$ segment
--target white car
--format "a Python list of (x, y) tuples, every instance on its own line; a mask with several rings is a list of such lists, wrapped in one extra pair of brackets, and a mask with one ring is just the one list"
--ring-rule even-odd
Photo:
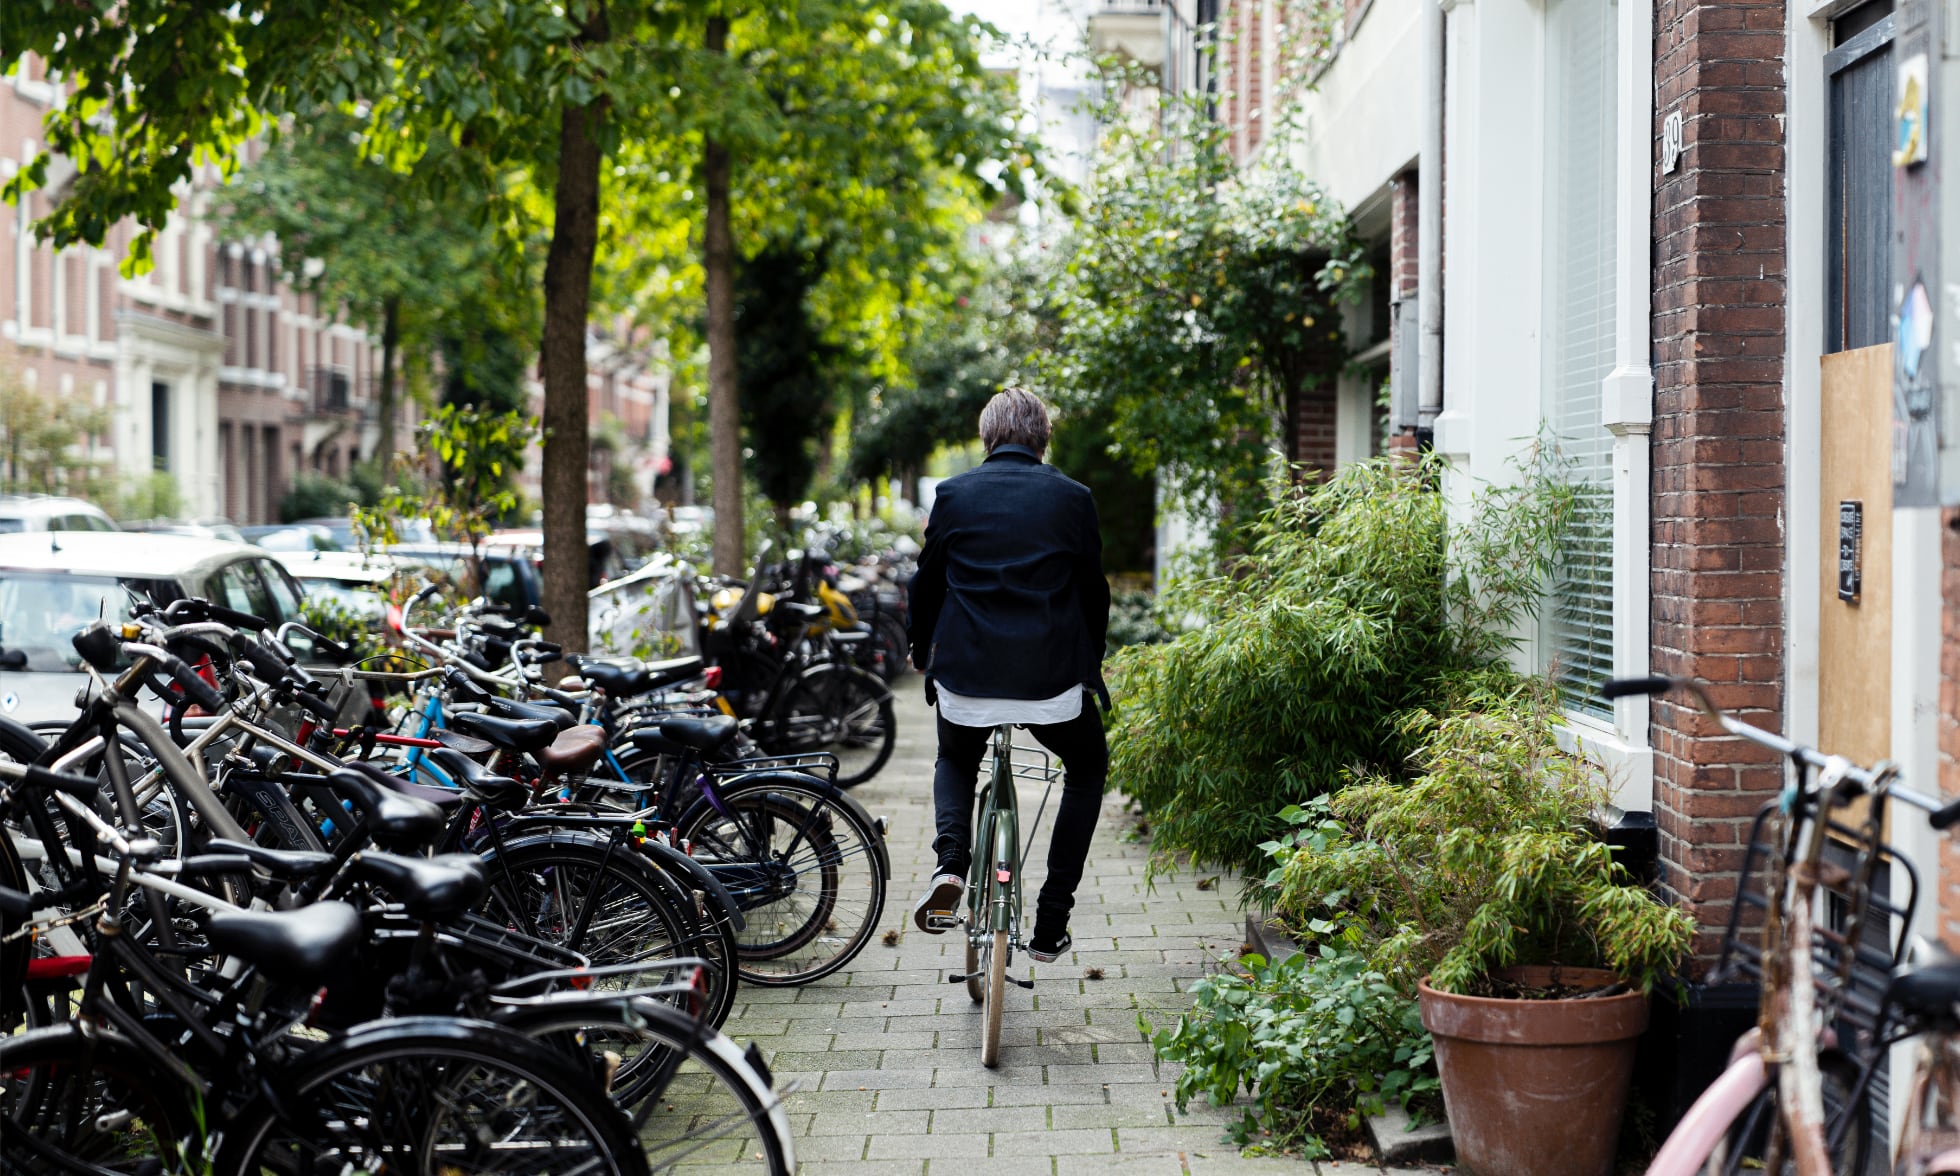
[(425, 564), (382, 554), (368, 554), (356, 551), (291, 551), (275, 550), (273, 555), (299, 583), (306, 597), (331, 600), (379, 625), (387, 622), (389, 607), (388, 590), (397, 579), (427, 568)]
[(58, 496), (10, 496), (0, 496), (0, 534), (67, 530), (78, 531), (119, 531), (119, 527), (102, 509), (82, 499)]
[(299, 617), (302, 593), (298, 584), (270, 553), (250, 545), (168, 534), (58, 531), (0, 535), (0, 715), (27, 723), (73, 719), (76, 696), (87, 680), (71, 641), (74, 634), (97, 619), (126, 619), (131, 605), (142, 598), (162, 605), (191, 595), (261, 617), (273, 626)]

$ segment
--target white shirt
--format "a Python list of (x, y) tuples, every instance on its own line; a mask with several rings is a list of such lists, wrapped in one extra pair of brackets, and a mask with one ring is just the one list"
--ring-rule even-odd
[(1040, 700), (1001, 699), (966, 697), (938, 685), (937, 692), (939, 713), (949, 722), (966, 727), (992, 727), (1005, 724), (1026, 725), (1053, 725), (1072, 721), (1082, 712), (1083, 688), (1074, 685), (1052, 698)]

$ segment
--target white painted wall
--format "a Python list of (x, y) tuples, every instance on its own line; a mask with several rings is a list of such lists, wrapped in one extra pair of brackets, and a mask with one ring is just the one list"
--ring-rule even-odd
[(1375, 0), (1352, 37), (1317, 81), (1317, 88), (1303, 94), (1295, 111), (1306, 132), (1295, 150), (1296, 165), (1350, 212), (1414, 162), (1419, 146), (1423, 86), (1418, 5), (1436, 0)]

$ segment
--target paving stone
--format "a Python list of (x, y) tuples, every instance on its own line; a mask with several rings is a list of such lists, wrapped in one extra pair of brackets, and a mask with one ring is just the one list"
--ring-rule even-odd
[(1119, 1173), (1125, 1176), (1181, 1176), (1185, 1171), (1185, 1160), (1179, 1153), (1149, 1154), (1119, 1153), (1110, 1155), (1079, 1155), (1058, 1157), (1055, 1176), (1099, 1176), (1104, 1173)]
[(797, 1176), (919, 1176), (923, 1171), (923, 1162), (918, 1160), (864, 1161), (823, 1161), (805, 1162), (799, 1149)]
[(859, 1089), (876, 1090), (907, 1087), (918, 1088), (932, 1086), (934, 1072), (930, 1070), (895, 1070), (864, 1069), (831, 1071), (823, 1074), (821, 1089), (826, 1091)]
[(909, 1134), (921, 1134), (927, 1130), (931, 1112), (926, 1110), (879, 1109), (865, 1112), (829, 1112), (819, 1116), (808, 1133), (814, 1135), (840, 1135), (871, 1136), (888, 1133)]
[(881, 1110), (964, 1108), (985, 1107), (989, 1105), (990, 1091), (986, 1085), (948, 1085), (939, 1087), (886, 1089), (877, 1092), (877, 1107)]
[(1049, 1130), (1029, 1133), (999, 1134), (994, 1135), (994, 1155), (1048, 1155), (1112, 1153), (1117, 1150), (1111, 1128), (1100, 1127)]
[(989, 1135), (982, 1133), (972, 1134), (938, 1133), (928, 1134), (875, 1136), (870, 1141), (869, 1158), (940, 1157), (955, 1159), (963, 1157), (985, 1159), (989, 1154)]
[(1044, 1106), (997, 1106), (932, 1111), (930, 1131), (935, 1134), (948, 1133), (989, 1133), (1043, 1131), (1048, 1129), (1048, 1108)]

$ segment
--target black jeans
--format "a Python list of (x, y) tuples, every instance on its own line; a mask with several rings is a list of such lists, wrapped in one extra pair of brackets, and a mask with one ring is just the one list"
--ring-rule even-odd
[[(1098, 818), (1108, 770), (1108, 753), (1101, 716), (1094, 700), (1085, 697), (1080, 715), (1066, 723), (1028, 727), (1037, 741), (1060, 759), (1066, 772), (1049, 848), (1047, 877), (1036, 901), (1035, 934), (1051, 940), (1065, 930)], [(934, 777), (937, 834), (934, 843), (939, 871), (966, 877), (970, 863), (973, 820), (979, 768), (990, 746), (991, 728), (967, 727), (948, 722), (942, 715), (937, 719), (938, 753)], [(1023, 813), (1024, 822), (1033, 820), (1033, 813)]]

